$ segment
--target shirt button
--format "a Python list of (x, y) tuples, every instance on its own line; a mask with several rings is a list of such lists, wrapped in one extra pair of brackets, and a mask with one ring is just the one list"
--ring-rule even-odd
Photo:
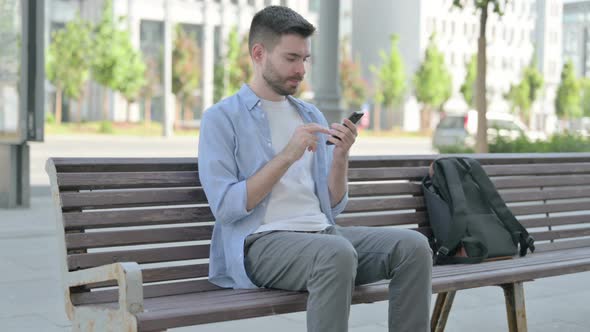
[(267, 144), (270, 148), (272, 144), (271, 143), (267, 143)]

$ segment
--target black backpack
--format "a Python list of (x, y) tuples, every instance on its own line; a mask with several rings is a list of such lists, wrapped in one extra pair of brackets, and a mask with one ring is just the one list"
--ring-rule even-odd
[(430, 224), (434, 234), (435, 264), (478, 263), (488, 258), (510, 257), (515, 255), (520, 244), (520, 256), (526, 255), (527, 250), (534, 251), (534, 240), (514, 216), (500, 196), (489, 178), (479, 163), (474, 159), (462, 157), (449, 157), (435, 160), (431, 166), (433, 173), (432, 178), (429, 174), (422, 180), (422, 187)]

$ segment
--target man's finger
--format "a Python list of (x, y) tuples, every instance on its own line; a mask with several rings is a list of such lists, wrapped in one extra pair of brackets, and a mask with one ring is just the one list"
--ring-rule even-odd
[(355, 136), (357, 135), (357, 128), (355, 124), (351, 121), (348, 119), (344, 119), (344, 122), (346, 126), (347, 127), (352, 131)]
[(311, 133), (315, 133), (319, 132), (321, 133), (328, 134), (330, 133), (328, 129), (328, 128), (322, 126), (316, 123), (309, 123), (304, 126), (305, 130)]

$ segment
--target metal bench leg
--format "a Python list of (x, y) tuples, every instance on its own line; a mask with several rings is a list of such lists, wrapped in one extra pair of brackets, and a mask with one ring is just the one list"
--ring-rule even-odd
[(447, 321), (453, 302), (455, 295), (456, 291), (449, 291), (451, 292), (439, 293), (437, 297), (431, 320), (431, 332), (443, 332), (445, 328)]
[(500, 285), (504, 291), (506, 305), (508, 325), (510, 332), (527, 332), (526, 314), (523, 282), (515, 282), (517, 283), (504, 284)]

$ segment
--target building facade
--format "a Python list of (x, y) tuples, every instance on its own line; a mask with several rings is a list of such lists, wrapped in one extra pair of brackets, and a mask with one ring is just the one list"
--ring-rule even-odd
[[(161, 63), (166, 43), (172, 43), (165, 34), (166, 19), (173, 27), (178, 24), (194, 39), (200, 50), (202, 62), (202, 80), (199, 91), (196, 92), (197, 101), (193, 107), (192, 121), (188, 125), (198, 125), (202, 112), (214, 103), (214, 67), (227, 51), (227, 41), (231, 30), (237, 28), (240, 35), (247, 33), (252, 18), (255, 13), (266, 6), (277, 5), (289, 6), (304, 16), (317, 26), (318, 16), (317, 11), (318, 1), (282, 0), (113, 0), (113, 12), (116, 17), (120, 16), (124, 18), (121, 28), (130, 31), (132, 44), (147, 58), (158, 59)], [(104, 0), (47, 0), (46, 30), (48, 42), (51, 32), (62, 27), (79, 12), (82, 18), (95, 22), (99, 21)], [(106, 92), (112, 121), (125, 121), (127, 113), (127, 102), (118, 94), (99, 86), (95, 83), (90, 83), (84, 100), (83, 115), (86, 120), (102, 120), (102, 101)], [(161, 64), (161, 87), (152, 100), (152, 120), (162, 121), (165, 101), (164, 94), (164, 79), (165, 65)], [(130, 109), (131, 121), (142, 120), (144, 103), (140, 101), (131, 105)], [(49, 101), (53, 102), (52, 94), (53, 88), (48, 84)], [(78, 106), (69, 104), (65, 108)]]
[[(371, 82), (374, 77), (370, 69), (371, 65), (379, 66), (381, 62), (379, 55), (380, 50), (389, 51), (389, 36), (396, 33), (399, 37), (399, 48), (405, 64), (408, 81), (408, 98), (402, 107), (403, 113), (403, 129), (416, 131), (419, 127), (419, 106), (413, 95), (412, 79), (422, 60), (431, 35), (435, 33), (437, 46), (444, 55), (447, 66), (452, 76), (453, 88), (452, 98), (445, 104), (446, 111), (465, 111), (469, 108), (460, 92), (460, 87), (464, 82), (466, 71), (466, 64), (477, 51), (477, 43), (479, 32), (479, 17), (475, 12), (471, 1), (466, 2), (467, 6), (462, 10), (453, 7), (453, 0), (419, 0), (415, 1), (393, 0), (377, 0), (373, 1), (353, 1), (353, 10), (352, 47), (360, 57), (364, 76)], [(523, 69), (531, 62), (538, 40), (537, 33), (539, 4), (534, 0), (509, 1), (502, 18), (495, 15), (489, 15), (486, 33), (487, 43), (487, 90), (488, 112), (507, 112), (510, 108), (504, 97), (511, 85), (520, 82)], [(549, 46), (538, 51), (544, 68), (557, 68), (559, 60), (555, 58), (553, 43)], [(546, 38), (546, 34), (551, 33), (559, 39), (561, 28), (552, 19), (546, 25), (541, 34), (541, 39)], [(547, 118), (534, 116), (530, 124), (536, 129), (546, 130), (549, 124)], [(550, 7), (561, 4), (559, 0), (541, 0)], [(551, 103), (546, 102), (542, 109), (553, 115)], [(543, 15), (543, 22), (548, 20)]]
[(581, 0), (571, 1), (564, 1), (563, 16), (563, 57), (564, 61), (571, 60), (574, 66), (576, 76), (581, 77), (590, 77), (590, 1), (586, 0)]

